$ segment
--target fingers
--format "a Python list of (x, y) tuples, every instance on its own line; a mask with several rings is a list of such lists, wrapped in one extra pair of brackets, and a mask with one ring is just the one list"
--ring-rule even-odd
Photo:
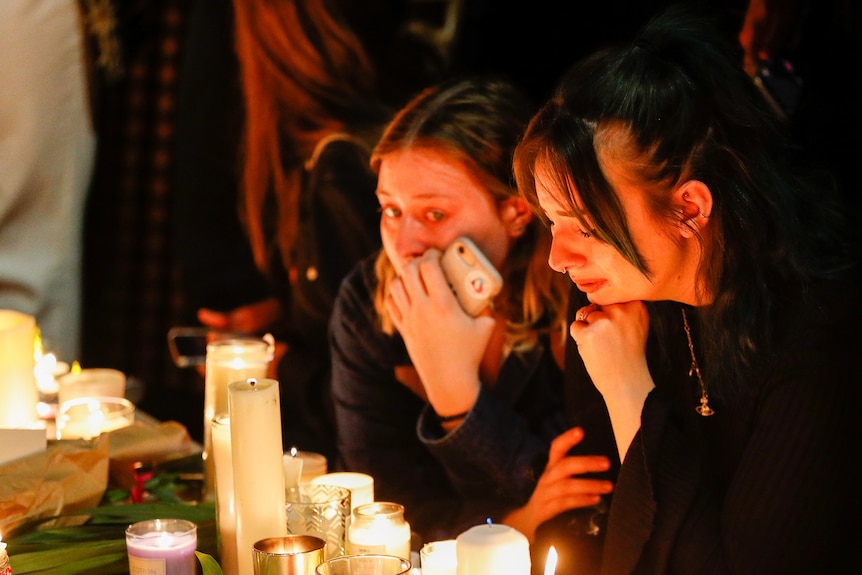
[(579, 309), (576, 315), (576, 321), (587, 324), (589, 323), (589, 316), (595, 312), (600, 311), (602, 308), (598, 304), (592, 303)]
[(554, 465), (566, 456), (569, 450), (579, 443), (583, 438), (584, 434), (583, 429), (579, 427), (575, 427), (561, 434), (552, 441), (549, 451), (548, 463), (546, 464), (546, 468)]

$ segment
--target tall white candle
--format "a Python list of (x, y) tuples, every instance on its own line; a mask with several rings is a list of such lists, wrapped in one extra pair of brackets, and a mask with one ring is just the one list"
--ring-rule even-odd
[(256, 541), (272, 537), (287, 536), (286, 505), (282, 459), (282, 448), (279, 385), (275, 379), (249, 379), (229, 384), (229, 412), (236, 519), (239, 575), (253, 575), (253, 546)]
[(212, 462), (212, 441), (210, 428), (213, 417), (218, 413), (228, 412), (228, 387), (230, 383), (251, 378), (263, 379), (267, 377), (269, 365), (272, 359), (274, 343), (270, 335), (263, 339), (245, 338), (217, 340), (208, 343), (206, 357), (204, 401), (204, 446), (203, 457), (205, 461), (205, 477), (204, 494), (207, 499), (214, 497), (214, 470)]
[(219, 537), (219, 559), (224, 575), (238, 575), (236, 521), (236, 516), (232, 460), (230, 420), (228, 412), (222, 412), (213, 418), (211, 429), (213, 446), (213, 460), (215, 471), (215, 478), (217, 522)]
[(0, 310), (0, 428), (33, 428), (38, 422), (37, 404), (38, 400), (38, 392), (34, 371), (35, 366), (34, 347), (36, 332), (36, 322), (33, 316), (11, 310)]
[(472, 527), (456, 537), (457, 575), (496, 575), (503, 573), (514, 575), (529, 575), (532, 570), (527, 537), (515, 529), (506, 525), (489, 523)]

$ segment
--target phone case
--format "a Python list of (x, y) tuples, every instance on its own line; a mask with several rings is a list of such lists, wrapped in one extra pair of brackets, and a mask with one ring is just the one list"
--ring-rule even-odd
[(465, 237), (460, 237), (447, 247), (441, 258), (441, 265), (451, 288), (465, 312), (474, 317), (479, 315), (490, 303), (493, 297), (499, 293), (503, 285), (503, 280), (501, 275), (472, 241)]

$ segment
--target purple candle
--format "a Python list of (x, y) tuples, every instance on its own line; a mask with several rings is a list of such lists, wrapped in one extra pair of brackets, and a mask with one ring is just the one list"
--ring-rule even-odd
[(155, 519), (135, 523), (126, 529), (126, 541), (129, 563), (130, 575), (195, 575), (196, 559), (195, 552), (197, 543), (196, 526), (193, 522), (179, 519)]

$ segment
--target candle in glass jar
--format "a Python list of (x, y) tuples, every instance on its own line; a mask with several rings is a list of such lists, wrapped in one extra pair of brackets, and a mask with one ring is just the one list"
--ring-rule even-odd
[(262, 379), (266, 377), (273, 354), (274, 342), (269, 334), (264, 339), (245, 338), (217, 340), (207, 343), (205, 374), (204, 407), (204, 447), (205, 475), (204, 496), (209, 499), (214, 495), (214, 469), (212, 461), (211, 421), (216, 414), (228, 411), (228, 387), (230, 383), (253, 378)]
[(282, 460), (281, 422), (278, 381), (271, 379), (249, 379), (229, 384), (229, 411), (237, 537), (239, 575), (253, 575), (253, 546), (256, 541), (272, 537), (287, 536), (286, 498)]
[(531, 567), (528, 541), (525, 535), (513, 528), (502, 524), (495, 524), (490, 523), (474, 526), (456, 537), (457, 575), (496, 575), (503, 573), (514, 575), (530, 575)]
[(407, 559), (411, 559), (411, 532), (409, 524), (404, 518), (404, 507), (400, 504), (389, 502), (374, 502), (358, 506), (353, 511), (351, 520), (348, 530), (347, 553), (357, 555), (372, 554), (389, 555)]
[(155, 519), (135, 523), (126, 529), (126, 542), (130, 575), (195, 575), (196, 561), (195, 551), (197, 546), (196, 526), (193, 522), (177, 519)]
[(105, 433), (131, 425), (134, 421), (135, 407), (131, 402), (124, 398), (112, 397), (83, 397), (66, 401), (61, 405), (56, 418), (56, 439), (91, 439)]

